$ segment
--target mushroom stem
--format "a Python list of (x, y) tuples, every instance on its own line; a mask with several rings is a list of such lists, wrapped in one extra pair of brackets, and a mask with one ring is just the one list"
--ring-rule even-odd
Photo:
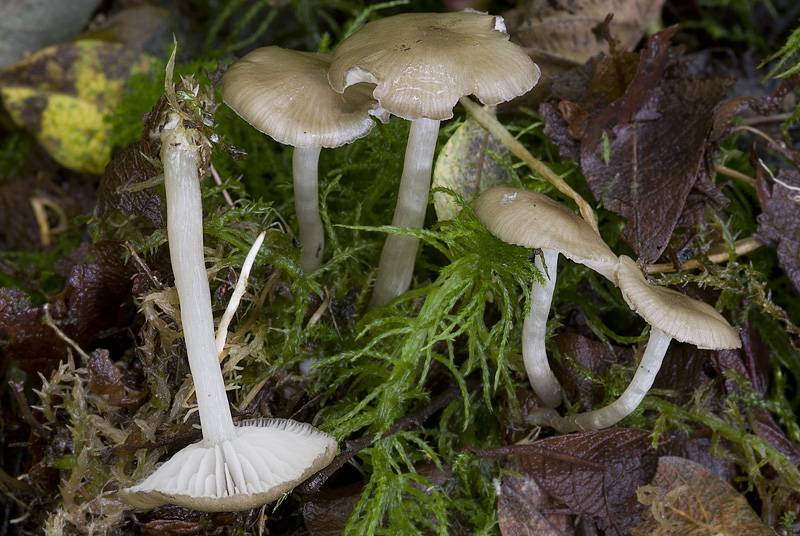
[(522, 351), (524, 363), (531, 386), (545, 407), (554, 408), (561, 404), (561, 387), (550, 368), (545, 345), (547, 322), (555, 286), (559, 251), (549, 249), (541, 249), (541, 255), (536, 255), (535, 266), (544, 275), (545, 280), (543, 284), (534, 283), (531, 288), (531, 306), (530, 311), (523, 323), (522, 339)]
[[(427, 207), (431, 181), (432, 164), (438, 136), (440, 121), (426, 118), (412, 120), (406, 151), (397, 202), (392, 222), (393, 226), (419, 228), (423, 226)], [(381, 255), (370, 307), (379, 307), (408, 290), (411, 282), (419, 239), (411, 236), (390, 234), (386, 239)]]
[(305, 274), (320, 267), (324, 250), (324, 227), (319, 213), (318, 192), (318, 164), (321, 147), (295, 147), (293, 155), (293, 174), (295, 202), (295, 208), (298, 221), (299, 233), (299, 239), (302, 249), (300, 263)]
[(605, 407), (585, 413), (563, 417), (553, 416), (551, 409), (533, 413), (531, 417), (535, 424), (547, 424), (562, 433), (591, 430), (605, 428), (613, 425), (629, 415), (640, 404), (653, 383), (672, 338), (657, 328), (651, 326), (650, 337), (646, 348), (633, 379), (622, 395), (612, 403)]
[(235, 437), (235, 431), (216, 352), (212, 308), (203, 250), (202, 206), (198, 172), (199, 156), (196, 146), (190, 141), (179, 117), (174, 113), (170, 122), (165, 128), (162, 137), (161, 159), (164, 170), (167, 205), (167, 226), (170, 255), (180, 304), (181, 320), (190, 368), (193, 378), (204, 439), (214, 443)]

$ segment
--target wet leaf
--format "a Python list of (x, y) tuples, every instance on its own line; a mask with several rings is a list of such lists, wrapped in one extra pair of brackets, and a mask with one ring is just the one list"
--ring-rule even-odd
[(631, 531), (632, 536), (699, 536), (703, 534), (712, 534), (726, 536), (774, 536), (775, 532), (763, 523), (742, 495), (712, 472), (701, 465), (683, 458), (667, 456), (661, 456), (658, 461), (657, 472), (651, 484), (638, 489), (639, 500), (649, 508), (641, 524)]
[[(150, 232), (155, 228), (162, 228), (164, 224), (161, 196), (152, 188), (137, 189), (135, 185), (157, 177), (161, 172), (152, 163), (157, 154), (150, 144), (145, 141), (141, 141), (126, 147), (117, 153), (106, 168), (100, 183), (96, 211), (96, 220), (109, 238), (133, 240), (142, 238), (142, 233)], [(145, 220), (138, 225), (131, 221), (136, 219)]]
[(502, 485), (498, 498), (498, 520), (500, 531), (503, 536), (526, 536), (534, 534), (540, 536), (570, 536), (575, 534), (574, 525), (570, 515), (558, 512), (560, 504), (546, 494), (532, 477), (514, 472), (516, 468), (512, 461), (505, 469)]
[(125, 380), (125, 373), (110, 360), (108, 350), (99, 349), (92, 352), (88, 366), (88, 394), (98, 396), (104, 399), (108, 404), (130, 410), (138, 408), (143, 401), (147, 393), (130, 387)]
[[(491, 155), (489, 151), (501, 156), (508, 153), (507, 149), (474, 120), (470, 118), (461, 125), (442, 148), (436, 161), (433, 176), (433, 187), (442, 187), (451, 189), (462, 196), (469, 203), (485, 190), (508, 182), (510, 176), (506, 168)], [(448, 193), (434, 192), (434, 205), (439, 221), (454, 219), (461, 208)]]
[(660, 11), (664, 0), (615, 0), (609, 1), (587, 0), (529, 0), (518, 7), (503, 14), (512, 40), (521, 46), (542, 69), (542, 76), (532, 95), (526, 95), (524, 99), (526, 103), (534, 102), (544, 96), (553, 76), (560, 74), (573, 67), (584, 63), (597, 54), (610, 51), (608, 44), (598, 29), (609, 13), (613, 13), (613, 20), (610, 25), (611, 32), (629, 49), (633, 49), (643, 36), (648, 26)]
[(792, 170), (780, 170), (773, 181), (766, 178), (761, 166), (757, 168), (757, 192), (763, 213), (758, 216), (760, 234), (776, 248), (779, 262), (796, 289), (800, 291), (800, 215), (800, 173)]
[(303, 503), (302, 511), (305, 527), (312, 536), (337, 536), (343, 533), (348, 520), (360, 497), (363, 487), (363, 482), (356, 482), (340, 488), (323, 488), (318, 492), (307, 496)]
[[(131, 276), (135, 273), (132, 267), (125, 262), (123, 245), (112, 242), (102, 242), (90, 245), (89, 250), (95, 261), (75, 266), (72, 270), (65, 290), (49, 300), (53, 320), (65, 334), (82, 347), (89, 345), (103, 330), (124, 324), (123, 320), (129, 312), (130, 302)], [(58, 364), (67, 357), (68, 344), (56, 335), (55, 331), (43, 322), (41, 308), (31, 306), (26, 294), (20, 291), (4, 289), (0, 295), (0, 327), (8, 333), (8, 340), (3, 349), (4, 357), (18, 361), (19, 368), (38, 379), (38, 372), (47, 377)]]
[(96, 8), (101, 4), (101, 0), (76, 0), (69, 2), (58, 0), (5, 0), (0, 8), (0, 31), (4, 37), (0, 41), (0, 69), (20, 60), (28, 53), (32, 53), (44, 47), (71, 38), (80, 32), (87, 24)]
[(532, 476), (545, 492), (568, 507), (574, 514), (591, 517), (607, 534), (625, 535), (628, 529), (637, 523), (641, 512), (641, 507), (636, 498), (636, 489), (650, 479), (650, 474), (642, 457), (652, 448), (649, 430), (612, 428), (547, 438), (529, 444), (509, 446), (492, 449), (468, 449), (479, 457), (491, 457), (515, 455), (519, 456), (520, 472)]
[(34, 134), (56, 161), (70, 169), (100, 174), (111, 156), (107, 118), (110, 108), (119, 103), (126, 78), (134, 72), (145, 72), (149, 67), (149, 61), (136, 50), (120, 43), (92, 40), (81, 40), (57, 45), (40, 51), (23, 61), (0, 72), (0, 95), (14, 122)]
[(588, 380), (580, 369), (587, 371), (598, 377), (604, 377), (611, 363), (622, 361), (629, 364), (633, 364), (633, 354), (630, 348), (615, 348), (619, 354), (613, 355), (605, 343), (576, 334), (563, 333), (555, 336), (555, 342), (561, 355), (560, 362), (554, 363), (553, 370), (559, 381), (566, 391), (569, 399), (575, 402), (582, 401), (582, 411), (588, 410), (603, 400), (604, 392), (602, 385)]
[[(558, 105), (546, 104), (541, 108), (548, 121), (548, 129), (567, 155), (579, 156), (581, 167), (594, 196), (602, 201), (607, 208), (627, 218), (628, 224), (623, 231), (623, 238), (645, 264), (653, 263), (666, 249), (672, 233), (687, 209), (687, 200), (694, 187), (701, 184), (699, 192), (712, 191), (703, 182), (709, 180), (713, 165), (710, 157), (714, 148), (708, 144), (708, 136), (716, 117), (715, 107), (725, 99), (732, 81), (720, 78), (699, 79), (688, 76), (675, 59), (669, 46), (675, 27), (657, 33), (650, 37), (647, 48), (636, 57), (629, 52), (615, 51), (612, 57), (599, 59), (593, 67), (591, 80), (577, 102), (561, 100)], [(690, 208), (694, 214), (703, 213), (703, 196), (694, 198)], [(704, 194), (709, 200), (724, 201), (716, 196)], [(573, 88), (566, 91), (574, 97), (577, 91)], [(697, 217), (686, 216), (687, 225)]]

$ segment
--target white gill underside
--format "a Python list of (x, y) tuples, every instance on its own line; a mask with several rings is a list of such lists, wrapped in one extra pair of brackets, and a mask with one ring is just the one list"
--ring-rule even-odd
[[(236, 437), (213, 444), (204, 440), (184, 448), (142, 482), (123, 491), (126, 500), (136, 507), (151, 508), (150, 499), (145, 499), (145, 494), (155, 494), (160, 504), (171, 503), (203, 509), (192, 502), (193, 498), (200, 498), (203, 504), (211, 504), (211, 500), (231, 498), (238, 496), (253, 496), (247, 507), (252, 507), (272, 501), (330, 462), (336, 451), (336, 439), (307, 425), (287, 420), (267, 420), (278, 425), (269, 427), (243, 426), (236, 428)], [(232, 510), (245, 508), (231, 508), (233, 501), (222, 501)]]

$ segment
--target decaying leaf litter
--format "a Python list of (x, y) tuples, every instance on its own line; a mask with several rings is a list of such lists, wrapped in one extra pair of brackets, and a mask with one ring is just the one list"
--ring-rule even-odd
[[(526, 424), (525, 417), (539, 407), (521, 367), (520, 334), (530, 283), (538, 278), (528, 251), (495, 240), (475, 219), (468, 202), (493, 180), (545, 193), (575, 209), (575, 204), (485, 135), (455, 133), (467, 119), (463, 112), (441, 131), (434, 184), (460, 215), (439, 223), (429, 210), (412, 290), (386, 306), (369, 312), (370, 286), (391, 211), (408, 127), (394, 119), (357, 143), (322, 156), (319, 199), (329, 247), (320, 270), (303, 275), (293, 237), (290, 152), (266, 141), (222, 106), (205, 121), (222, 142), (210, 161), (221, 182), (202, 181), (206, 254), (215, 317), (221, 317), (250, 244), (262, 229), (267, 231), (244, 301), (230, 328), (228, 357), (222, 364), (235, 418), (288, 417), (319, 426), (341, 441), (335, 464), (275, 505), (247, 512), (207, 514), (170, 506), (134, 513), (118, 500), (116, 491), (147, 476), (159, 461), (200, 438), (168, 257), (157, 150), (139, 119), (163, 95), (163, 70), (172, 30), (160, 11), (134, 15), (113, 4), (105, 15), (114, 23), (84, 36), (84, 43), (31, 56), (37, 61), (61, 61), (64, 74), (98, 70), (96, 54), (68, 54), (67, 50), (112, 50), (101, 42), (131, 42), (124, 20), (144, 21), (153, 39), (138, 41), (133, 64), (152, 69), (126, 80), (131, 89), (115, 108), (96, 93), (91, 105), (111, 121), (113, 157), (100, 178), (92, 160), (84, 167), (60, 156), (35, 125), (61, 108), (33, 104), (26, 112), (34, 122), (3, 120), (2, 232), (0, 330), (5, 381), (2, 402), (2, 493), (5, 533), (148, 533), (448, 533), (748, 534), (795, 533), (798, 498), (798, 289), (797, 147), (791, 126), (780, 123), (793, 112), (796, 82), (789, 77), (759, 85), (769, 70), (751, 66), (789, 42), (792, 3), (761, 7), (746, 22), (739, 4), (687, 14), (672, 4), (616, 2), (611, 24), (592, 2), (543, 8), (533, 1), (506, 18), (510, 32), (534, 58), (553, 57), (563, 70), (541, 86), (551, 89), (497, 111), (499, 122), (593, 206), (600, 233), (613, 249), (656, 267), (698, 266), (653, 278), (713, 305), (741, 329), (742, 350), (704, 351), (681, 345), (671, 348), (645, 406), (612, 429), (560, 436)], [(567, 413), (605, 405), (625, 389), (648, 334), (611, 284), (572, 263), (560, 269), (547, 339), (554, 371), (568, 396)], [(194, 21), (208, 29), (202, 55), (179, 57), (179, 72), (212, 87), (233, 57), (265, 44), (328, 52), (357, 23), (424, 6), (393, 6), (369, 11), (238, 1), (213, 14), (210, 5), (199, 8)], [(529, 40), (539, 23), (564, 37), (580, 31), (581, 8), (587, 11), (586, 56)], [(18, 96), (23, 80), (20, 67), (2, 72), (4, 92)], [(743, 257), (737, 255), (745, 238), (765, 244)], [(69, 128), (75, 116), (55, 114), (52, 124)], [(57, 135), (89, 132), (82, 123)], [(707, 20), (730, 21), (724, 34)], [(636, 48), (636, 35), (650, 26), (649, 36)], [(711, 43), (727, 47), (727, 56), (707, 49)], [(752, 31), (760, 23), (783, 33)]]

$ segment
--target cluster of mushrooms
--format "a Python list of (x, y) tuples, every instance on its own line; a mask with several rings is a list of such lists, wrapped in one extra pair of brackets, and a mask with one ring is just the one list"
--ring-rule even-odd
[[(540, 70), (521, 49), (509, 41), (502, 18), (470, 10), (456, 13), (399, 15), (371, 22), (345, 40), (333, 55), (292, 51), (274, 47), (258, 48), (233, 64), (222, 78), (222, 99), (242, 118), (280, 143), (292, 145), (295, 202), (302, 250), (301, 267), (309, 273), (320, 266), (324, 250), (324, 232), (318, 209), (317, 164), (321, 149), (341, 146), (367, 135), (375, 124), (373, 116), (385, 123), (391, 114), (412, 122), (392, 226), (421, 228), (428, 202), (432, 163), (440, 121), (449, 119), (459, 98), (472, 94), (485, 104), (494, 105), (527, 93), (539, 80)], [(712, 307), (670, 290), (648, 284), (632, 259), (615, 256), (595, 231), (569, 209), (542, 195), (520, 189), (497, 188), (485, 192), (476, 203), (477, 218), (494, 234), (505, 241), (541, 250), (535, 265), (548, 276), (546, 285), (533, 284), (531, 312), (524, 324), (524, 360), (530, 381), (544, 408), (534, 420), (565, 431), (608, 427), (631, 413), (649, 389), (671, 337), (706, 348), (739, 347), (738, 333)], [(154, 135), (160, 139), (166, 189), (168, 238), (189, 362), (195, 387), (203, 439), (179, 452), (140, 483), (120, 491), (120, 497), (136, 508), (147, 509), (169, 503), (207, 511), (245, 510), (271, 502), (331, 462), (338, 448), (335, 438), (307, 424), (278, 419), (258, 419), (233, 423), (220, 366), (221, 347), (215, 339), (209, 287), (204, 263), (199, 175), (204, 163), (203, 142), (175, 102)], [(543, 342), (559, 253), (592, 268), (619, 286), (627, 302), (652, 325), (649, 344), (631, 385), (621, 398), (606, 408), (562, 419), (554, 410), (562, 401), (561, 389), (550, 370)], [(394, 233), (387, 238), (380, 260), (371, 306), (383, 305), (410, 287), (418, 239)], [(173, 95), (171, 66), (167, 74), (167, 96)]]

